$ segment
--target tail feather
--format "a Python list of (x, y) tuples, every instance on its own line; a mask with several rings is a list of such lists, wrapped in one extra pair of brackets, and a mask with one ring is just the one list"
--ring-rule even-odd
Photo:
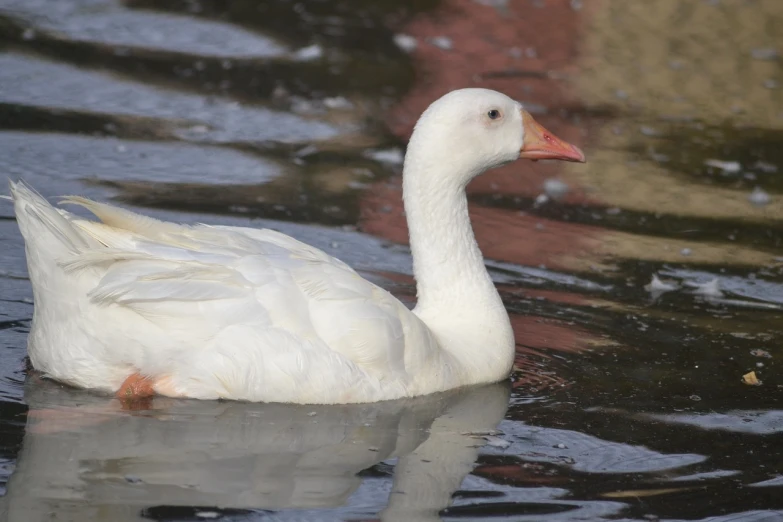
[[(27, 185), (21, 182), (10, 182), (11, 195), (15, 206), (15, 212), (20, 229), (28, 245), (46, 244), (46, 248), (54, 251), (65, 249), (70, 253), (75, 254), (91, 246), (88, 240), (71, 221), (68, 214), (57, 210), (49, 202)], [(46, 234), (54, 237), (55, 243), (47, 242), (40, 234)]]
[(122, 208), (98, 202), (78, 196), (67, 196), (63, 198), (62, 203), (67, 204), (77, 205), (85, 208), (95, 215), (104, 224), (110, 227), (128, 231), (152, 239), (159, 239), (170, 233), (179, 234), (184, 230), (186, 226), (163, 222), (154, 218), (138, 214)]

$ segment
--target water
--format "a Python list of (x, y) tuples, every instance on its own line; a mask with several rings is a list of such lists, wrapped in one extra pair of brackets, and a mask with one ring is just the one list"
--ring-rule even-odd
[[(588, 165), (517, 164), (486, 174), (468, 188), (474, 227), (517, 331), (518, 355), (513, 382), (378, 405), (318, 407), (183, 401), (158, 398), (128, 409), (112, 399), (43, 381), (26, 369), (24, 349), (33, 309), (20, 238), (9, 205), (0, 205), (0, 469), (3, 521), (249, 520), (783, 520), (783, 382), (779, 370), (783, 297), (783, 154), (782, 6), (775, 0), (624, 2), (431, 0), (332, 0), (323, 2), (182, 0), (0, 0), (0, 173), (25, 179), (47, 196), (75, 193), (121, 202), (160, 218), (276, 228), (340, 257), (408, 303), (415, 298), (400, 197), (400, 157), (412, 123), (427, 103), (451, 88), (474, 85), (496, 88), (522, 100), (547, 128), (586, 149)], [(760, 385), (742, 383), (754, 371)]]

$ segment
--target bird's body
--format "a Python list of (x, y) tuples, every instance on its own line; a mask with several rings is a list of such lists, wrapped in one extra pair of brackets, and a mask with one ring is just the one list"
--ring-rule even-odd
[[(438, 382), (438, 389), (450, 388), (456, 382), (451, 357), (441, 349), (423, 322), (389, 293), (364, 279), (345, 264), (319, 250), (274, 231), (232, 227), (184, 226), (160, 222), (101, 204), (78, 199), (104, 222), (98, 223), (55, 210), (27, 188), (17, 184), (13, 191), (25, 237), (49, 238), (45, 252), (28, 252), (29, 268), (35, 296), (35, 317), (28, 350), (33, 365), (53, 378), (79, 386), (115, 391), (131, 373), (153, 377), (158, 393), (201, 398), (225, 398), (282, 402), (335, 403), (379, 400), (416, 394), (422, 387), (421, 381)], [(51, 241), (51, 229), (60, 231), (60, 242)], [(432, 369), (430, 374), (415, 369)]]
[[(447, 151), (454, 143), (438, 143), (438, 125), (453, 123), (445, 110), (467, 100), (482, 104), (477, 110), (480, 115), (496, 106), (512, 120), (519, 105), (499, 93), (472, 89), (463, 99), (431, 106), (411, 141), (405, 167), (405, 201), (410, 223), (415, 276), (419, 285), (419, 305), (412, 311), (385, 290), (364, 279), (345, 264), (319, 250), (274, 231), (235, 227), (185, 226), (151, 219), (119, 208), (79, 198), (67, 199), (92, 211), (102, 222), (83, 219), (54, 207), (23, 184), (11, 184), (17, 219), (24, 238), (36, 306), (27, 350), (33, 366), (50, 377), (75, 386), (130, 394), (129, 379), (140, 378), (152, 393), (182, 397), (301, 403), (340, 403), (369, 402), (430, 393), (465, 385), (496, 381), (508, 376), (513, 361), (514, 339), (506, 311), (486, 271), (470, 227), (464, 185), (481, 170), (515, 159), (522, 147), (522, 135), (477, 146), (492, 149), (472, 163)], [(447, 169), (457, 178), (449, 182)], [(426, 143), (427, 134), (437, 143)]]

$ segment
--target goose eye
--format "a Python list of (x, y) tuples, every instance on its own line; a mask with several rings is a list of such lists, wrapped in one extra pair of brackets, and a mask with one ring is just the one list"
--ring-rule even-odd
[(500, 111), (496, 109), (493, 109), (488, 111), (487, 115), (490, 119), (495, 120), (500, 119), (501, 115)]

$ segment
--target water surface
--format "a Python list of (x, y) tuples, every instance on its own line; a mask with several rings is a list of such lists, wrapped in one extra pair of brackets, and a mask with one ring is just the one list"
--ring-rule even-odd
[[(47, 196), (76, 193), (120, 203), (164, 219), (276, 228), (339, 257), (407, 302), (415, 298), (400, 192), (401, 159), (412, 124), (428, 102), (452, 88), (477, 85), (502, 90), (522, 101), (546, 127), (585, 148), (589, 164), (518, 163), (487, 174), (468, 187), (474, 227), (517, 334), (518, 358), (512, 382), (403, 401), (372, 405), (317, 407), (155, 399), (129, 407), (115, 400), (46, 381), (26, 369), (25, 348), (33, 307), (21, 240), (9, 205), (0, 203), (0, 511), (6, 521), (267, 520), (783, 520), (783, 382), (779, 370), (783, 297), (783, 73), (783, 5), (775, 0), (629, 2), (625, 1), (331, 0), (322, 2), (182, 0), (0, 0), (0, 174), (26, 180)], [(759, 385), (742, 382), (753, 371)]]

